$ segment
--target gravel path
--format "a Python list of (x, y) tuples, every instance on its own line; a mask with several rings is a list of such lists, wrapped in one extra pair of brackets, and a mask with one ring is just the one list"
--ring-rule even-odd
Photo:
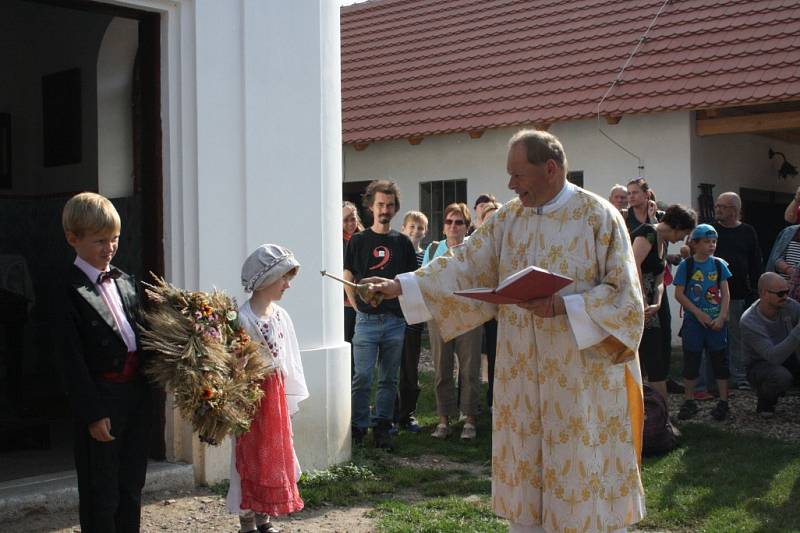
[(683, 400), (683, 396), (678, 394), (671, 394), (669, 399), (670, 411), (673, 418), (678, 424), (693, 423), (701, 422), (710, 426), (732, 432), (756, 434), (789, 442), (800, 443), (800, 392), (794, 391), (778, 401), (775, 417), (771, 419), (764, 419), (756, 414), (756, 396), (754, 392), (748, 391), (731, 390), (729, 396), (729, 415), (725, 421), (719, 422), (713, 419), (710, 413), (716, 404), (716, 399), (698, 402), (700, 409), (699, 413), (690, 421), (678, 421), (677, 415)]
[[(190, 491), (153, 493), (146, 496), (143, 510), (141, 532), (146, 533), (177, 532), (218, 533), (238, 533), (238, 518), (227, 512), (223, 498), (203, 486)], [(325, 507), (303, 511), (293, 516), (273, 520), (283, 533), (313, 532), (318, 533), (368, 533), (374, 531), (375, 520), (365, 515), (370, 511), (370, 507), (359, 506), (347, 508)], [(33, 531), (64, 533), (80, 533), (77, 509), (56, 515), (32, 515), (23, 520), (4, 524), (0, 527), (2, 531), (14, 532)]]

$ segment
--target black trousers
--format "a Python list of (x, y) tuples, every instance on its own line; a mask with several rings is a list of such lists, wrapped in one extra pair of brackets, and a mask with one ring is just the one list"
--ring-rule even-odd
[(487, 406), (491, 408), (493, 404), (493, 387), (495, 367), (497, 342), (497, 320), (493, 319), (484, 324), (484, 334), (485, 352), (487, 356), (488, 375)]
[(76, 423), (75, 456), (78, 483), (80, 524), (82, 533), (138, 533), (140, 528), (141, 492), (145, 482), (152, 410), (150, 388), (142, 381), (122, 384), (105, 382), (96, 383), (105, 404), (109, 408), (111, 424), (111, 434), (116, 438), (109, 442), (101, 442), (92, 438), (85, 423)]
[(639, 357), (642, 375), (646, 375), (649, 382), (658, 382), (665, 381), (668, 375), (670, 358), (668, 352), (664, 350), (663, 339), (663, 331), (661, 327), (644, 328), (639, 348)]
[(420, 391), (418, 380), (418, 371), (421, 346), (421, 328), (406, 326), (403, 350), (399, 373), (398, 390), (398, 397), (395, 408), (395, 414), (396, 421), (402, 424), (407, 423), (415, 413), (418, 398)]
[(662, 304), (658, 312), (661, 332), (662, 354), (662, 360), (666, 370), (665, 376), (669, 376), (670, 372), (672, 347), (671, 312), (665, 289), (665, 293), (662, 297)]

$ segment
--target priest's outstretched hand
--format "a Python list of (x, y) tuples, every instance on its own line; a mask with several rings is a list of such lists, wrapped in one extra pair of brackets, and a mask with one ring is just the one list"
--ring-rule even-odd
[(402, 288), (399, 281), (378, 277), (370, 277), (359, 280), (359, 283), (369, 285), (369, 294), (372, 295), (379, 293), (383, 294), (384, 298), (395, 298), (402, 294)]

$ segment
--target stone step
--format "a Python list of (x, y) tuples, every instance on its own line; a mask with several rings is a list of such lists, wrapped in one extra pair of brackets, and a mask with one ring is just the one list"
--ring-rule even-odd
[[(65, 472), (40, 475), (0, 483), (0, 523), (21, 518), (31, 513), (50, 513), (78, 507), (77, 479), (74, 470)], [(194, 475), (192, 465), (183, 463), (149, 462), (144, 492), (188, 489), (194, 487)]]

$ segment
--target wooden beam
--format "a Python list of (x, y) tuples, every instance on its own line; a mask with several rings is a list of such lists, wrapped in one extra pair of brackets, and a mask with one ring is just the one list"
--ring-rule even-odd
[(354, 149), (357, 151), (364, 151), (369, 146), (369, 142), (357, 142), (353, 144)]
[(484, 130), (472, 130), (468, 132), (469, 137), (472, 139), (477, 139), (481, 138), (484, 132)]
[(621, 120), (622, 116), (606, 116), (605, 118), (608, 125), (614, 125), (618, 124)]
[(407, 139), (410, 144), (415, 146), (420, 144), (423, 140), (425, 136), (418, 135), (416, 136), (412, 136)]
[(800, 111), (788, 111), (790, 112), (768, 113), (728, 117), (701, 119), (696, 120), (696, 135), (701, 136), (742, 133), (756, 133), (769, 131), (793, 129), (800, 128)]

